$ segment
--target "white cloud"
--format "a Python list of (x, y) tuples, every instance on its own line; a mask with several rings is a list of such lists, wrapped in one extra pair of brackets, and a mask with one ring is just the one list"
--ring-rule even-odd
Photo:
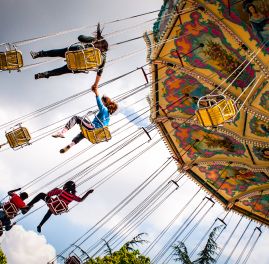
[(26, 231), (23, 227), (18, 225), (8, 232), (6, 232), (1, 244), (1, 246), (8, 260), (8, 263), (13, 264), (46, 264), (47, 262), (55, 257), (56, 253), (55, 249), (50, 245), (47, 242), (44, 236), (38, 235), (32, 231)]

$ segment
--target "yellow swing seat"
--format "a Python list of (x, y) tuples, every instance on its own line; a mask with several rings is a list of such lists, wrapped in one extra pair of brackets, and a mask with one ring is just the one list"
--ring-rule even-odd
[(19, 51), (15, 49), (13, 50), (9, 50), (5, 52), (0, 52), (0, 70), (4, 71), (7, 70), (11, 71), (12, 70), (18, 70), (18, 72), (20, 68), (23, 67), (23, 62), (22, 53)]
[(7, 132), (5, 136), (6, 136), (8, 142), (11, 148), (15, 149), (20, 148), (26, 145), (27, 145), (31, 144), (29, 142), (31, 138), (31, 137), (27, 129), (28, 128), (22, 127), (19, 124), (19, 127), (15, 128), (14, 127), (11, 131)]
[(64, 263), (67, 264), (81, 264), (82, 263), (79, 258), (75, 255), (71, 256), (69, 256), (65, 261)]
[(105, 126), (101, 128), (96, 128), (92, 130), (88, 130), (88, 129), (81, 125), (81, 127), (80, 125), (81, 131), (84, 137), (88, 139), (92, 144), (96, 144), (101, 142), (108, 141), (112, 138), (108, 126)]
[(73, 71), (84, 71), (94, 70), (98, 68), (102, 63), (102, 58), (101, 51), (93, 46), (85, 48), (81, 43), (81, 49), (79, 50), (72, 51), (68, 50), (65, 54), (65, 56), (67, 64), (68, 69), (72, 70)]
[[(202, 126), (207, 127), (217, 126), (227, 122), (231, 122), (235, 116), (236, 114), (236, 108), (232, 99), (226, 99), (225, 96), (221, 95), (222, 96), (217, 96), (211, 95), (216, 99), (212, 101), (209, 101), (213, 98), (208, 99), (209, 97), (208, 95), (207, 100), (201, 98), (199, 99), (198, 104), (198, 108), (201, 108), (197, 110), (196, 110), (195, 114), (199, 122)], [(209, 106), (203, 106), (199, 105), (199, 101), (201, 104), (201, 101), (207, 102), (209, 102)]]

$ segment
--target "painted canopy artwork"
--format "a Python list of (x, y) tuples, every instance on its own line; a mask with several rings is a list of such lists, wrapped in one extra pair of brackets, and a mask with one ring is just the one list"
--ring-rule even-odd
[[(153, 34), (149, 32), (145, 33), (145, 40), (148, 46), (148, 59), (151, 65), (152, 84), (151, 95), (151, 119), (158, 127), (169, 149), (174, 157), (191, 178), (220, 201), (224, 207), (232, 209), (269, 226), (269, 67), (269, 0), (247, 0), (243, 1), (223, 0), (165, 0), (153, 30)], [(233, 122), (214, 127), (202, 127), (195, 116), (199, 97), (213, 93), (223, 94), (235, 102), (237, 111)]]

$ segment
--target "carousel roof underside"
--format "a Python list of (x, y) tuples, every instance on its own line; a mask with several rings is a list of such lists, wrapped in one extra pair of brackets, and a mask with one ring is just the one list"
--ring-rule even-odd
[[(148, 46), (148, 59), (151, 63), (152, 80), (151, 99), (151, 118), (157, 125), (163, 137), (174, 157), (191, 178), (220, 201), (226, 208), (230, 208), (264, 224), (269, 225), (269, 76), (269, 1), (245, 1), (211, 0), (191, 1), (169, 0), (164, 3), (154, 27), (153, 35), (149, 32), (145, 34), (145, 39)], [(235, 101), (238, 112), (233, 122), (211, 128), (201, 126), (195, 117), (195, 112), (197, 105), (197, 99), (214, 91), (224, 94)], [(263, 22), (259, 27), (254, 22), (250, 10), (252, 4)]]

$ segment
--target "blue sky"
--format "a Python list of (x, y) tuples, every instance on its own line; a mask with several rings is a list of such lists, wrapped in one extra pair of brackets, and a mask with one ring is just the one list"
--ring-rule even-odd
[[(43, 228), (42, 236), (35, 234), (36, 226), (46, 211), (45, 207), (20, 222), (24, 229), (19, 227), (9, 233), (2, 243), (5, 252), (15, 264), (26, 263), (46, 263), (46, 257), (53, 256), (53, 249), (46, 246), (46, 241), (59, 252), (68, 246), (100, 219), (166, 160), (170, 155), (162, 141), (156, 147), (149, 151), (139, 159), (125, 168), (109, 181), (96, 190), (85, 202), (76, 207), (68, 214), (52, 218)], [(87, 25), (94, 25), (99, 21), (102, 25), (109, 21), (159, 9), (162, 4), (162, 0), (134, 1), (115, 0), (109, 1), (93, 0), (89, 1), (51, 0), (46, 1), (34, 0), (2, 0), (0, 11), (0, 43), (17, 41), (51, 34)], [(48, 79), (34, 80), (34, 74), (63, 65), (64, 61), (60, 60), (17, 72), (0, 72), (1, 83), (0, 112), (0, 124), (8, 121), (84, 90), (89, 89), (95, 78), (95, 73), (62, 76)], [(9, 150), (0, 153), (0, 189), (3, 198), (8, 190), (19, 187), (87, 147), (89, 143), (84, 140), (64, 155), (59, 154), (59, 149), (69, 142), (78, 130), (74, 129), (64, 140), (55, 140), (49, 136), (29, 146), (17, 151)], [(105, 68), (101, 83), (134, 69), (146, 63), (146, 53), (144, 40), (140, 39), (123, 45), (112, 46), (108, 53), (108, 60), (115, 60)], [(187, 180), (183, 187), (177, 192), (155, 213), (140, 227), (134, 231), (134, 235), (141, 231), (149, 233), (148, 240), (153, 240), (157, 235), (198, 188), (193, 182)], [(30, 120), (24, 124), (29, 128), (30, 132), (62, 119), (95, 104), (94, 94), (90, 93), (78, 99), (37, 118)], [(77, 41), (77, 34), (91, 34), (96, 28), (90, 27), (88, 29), (22, 45), (18, 48), (23, 52), (25, 65), (40, 62), (32, 60), (29, 54), (30, 50), (38, 50), (65, 47)], [(152, 29), (152, 23), (147, 23), (117, 35), (112, 33), (141, 23), (156, 17), (156, 13), (151, 15), (119, 23), (105, 25), (104, 34), (110, 34), (107, 41), (111, 44), (134, 37), (141, 36), (144, 31)], [(99, 234), (83, 245), (86, 249), (129, 212), (177, 168), (173, 162), (166, 172), (143, 193), (101, 230)], [(133, 74), (101, 89), (101, 92), (113, 97), (144, 83), (144, 76), (138, 71)], [(55, 186), (44, 187), (45, 184), (91, 156), (94, 160), (95, 153), (102, 151), (113, 144), (113, 141), (93, 148), (55, 173), (50, 175), (42, 182), (26, 191), (34, 192), (40, 188), (45, 192)], [(146, 97), (149, 93), (149, 89), (121, 103), (119, 111), (112, 119), (112, 123), (148, 105)], [(187, 243), (192, 248), (193, 241), (197, 241), (210, 222), (217, 216), (225, 214), (220, 206), (216, 205), (206, 220), (196, 231)], [(172, 230), (171, 235), (205, 194), (201, 193)], [(34, 242), (30, 245), (16, 244), (16, 236), (25, 235), (25, 239)], [(79, 194), (92, 186), (94, 182), (89, 181), (79, 188)], [(267, 256), (264, 247), (259, 247), (253, 257), (258, 256)], [(148, 140), (145, 135), (129, 147), (132, 148)], [(118, 59), (130, 53), (141, 49), (145, 49), (130, 58)], [(35, 255), (35, 246), (44, 253), (43, 256)], [(1, 130), (0, 141), (5, 141), (4, 134), (5, 130)], [(20, 249), (22, 253), (16, 257), (11, 253)], [(140, 104), (133, 104), (137, 99), (146, 98)], [(149, 124), (148, 119), (138, 126)], [(34, 255), (29, 261), (29, 252)], [(134, 127), (130, 134), (138, 128)], [(164, 244), (165, 239), (158, 247)], [(105, 172), (99, 176), (104, 177)], [(266, 244), (264, 239), (261, 244)], [(125, 153), (121, 152), (119, 156)]]

